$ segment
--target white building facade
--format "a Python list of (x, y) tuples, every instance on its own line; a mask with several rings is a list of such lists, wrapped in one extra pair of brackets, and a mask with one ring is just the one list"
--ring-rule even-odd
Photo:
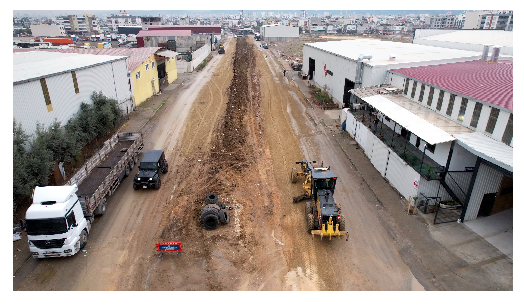
[(263, 25), (260, 29), (261, 39), (264, 41), (299, 41), (299, 27), (290, 26), (275, 24), (270, 25)]
[(133, 110), (132, 92), (130, 87), (126, 60), (126, 56), (114, 56), (35, 51), (29, 52), (14, 53), (13, 94), (13, 116), (17, 123), (21, 123), (23, 128), (28, 135), (34, 135), (38, 122), (46, 128), (56, 120), (63, 125), (79, 111), (81, 103), (92, 103), (91, 96), (93, 92), (102, 92), (106, 97), (117, 100), (119, 106), (125, 113)]

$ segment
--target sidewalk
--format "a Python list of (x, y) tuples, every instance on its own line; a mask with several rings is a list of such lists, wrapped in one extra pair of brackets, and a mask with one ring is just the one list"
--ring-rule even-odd
[[(342, 110), (327, 110), (315, 109), (316, 114), (324, 123), (328, 137), (335, 140), (352, 164), (364, 180), (377, 199), (385, 208), (384, 225), (395, 238), (404, 259), (417, 279), (422, 278), (421, 274), (429, 271), (436, 277), (432, 282), (420, 282), (428, 290), (458, 290), (452, 283), (459, 284), (462, 290), (513, 290), (513, 232), (512, 211), (461, 223), (451, 222), (433, 225), (434, 214), (424, 214), (418, 210), (417, 215), (407, 215), (406, 210), (407, 202), (377, 171), (358, 144), (347, 132), (341, 130), (339, 117)], [(300, 79), (294, 70), (289, 76), (307, 98), (309, 96), (308, 81)]]
[(136, 107), (134, 111), (130, 113), (128, 122), (123, 125), (120, 132), (137, 132), (142, 130), (145, 125), (155, 114), (161, 107), (163, 102), (170, 100), (171, 95), (177, 94), (191, 83), (194, 76), (197, 72), (191, 73), (182, 73), (178, 74), (178, 78), (169, 85), (157, 95), (150, 98)]

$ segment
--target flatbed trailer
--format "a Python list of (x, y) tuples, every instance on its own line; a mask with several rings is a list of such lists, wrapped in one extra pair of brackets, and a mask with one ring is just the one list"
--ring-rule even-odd
[(87, 162), (83, 169), (78, 172), (67, 184), (70, 185), (78, 184), (77, 195), (82, 206), (85, 217), (91, 217), (95, 214), (103, 214), (105, 210), (106, 199), (114, 193), (124, 177), (128, 176), (130, 172), (138, 161), (138, 155), (143, 148), (143, 139), (141, 133), (118, 133), (108, 140), (100, 151)]

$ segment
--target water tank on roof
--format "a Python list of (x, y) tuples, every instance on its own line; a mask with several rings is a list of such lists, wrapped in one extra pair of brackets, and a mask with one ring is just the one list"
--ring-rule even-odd
[(482, 55), (480, 60), (484, 62), (488, 61), (488, 57), (489, 53), (490, 45), (484, 45)]
[(494, 46), (490, 62), (495, 63), (497, 64), (500, 53), (500, 46)]

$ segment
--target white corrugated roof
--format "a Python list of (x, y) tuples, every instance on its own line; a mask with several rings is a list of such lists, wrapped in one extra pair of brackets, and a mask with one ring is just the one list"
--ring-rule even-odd
[(13, 53), (13, 83), (28, 81), (66, 72), (77, 70), (117, 60), (124, 60), (128, 56), (117, 56), (99, 55), (53, 52), (40, 52), (36, 51), (32, 52)]
[(170, 57), (172, 58), (178, 55), (178, 53), (173, 51), (167, 50), (163, 50), (165, 51), (161, 51), (154, 54), (165, 57)]
[(367, 97), (361, 97), (364, 101), (396, 122), (400, 125), (430, 144), (432, 145), (440, 143), (454, 141), (455, 139), (453, 136), (406, 109), (398, 105), (394, 102), (380, 95), (374, 95)]
[(496, 45), (508, 47), (513, 47), (513, 31), (488, 30), (457, 30), (457, 31), (423, 37), (418, 39), (440, 41), (455, 42), (473, 44), (486, 45), (484, 44), (492, 45)]
[[(444, 60), (450, 60), (460, 58), (480, 58), (481, 52), (468, 51), (430, 46), (396, 42), (367, 39), (357, 39), (353, 40), (347, 40), (307, 43), (303, 46), (309, 46), (356, 61), (362, 53), (372, 55), (372, 60), (364, 60), (364, 63), (371, 66), (382, 65), (393, 65), (405, 63), (411, 63)], [(389, 60), (392, 53), (396, 56), (396, 60)]]
[(478, 156), (509, 171), (513, 172), (513, 148), (477, 132), (472, 133), (458, 134), (453, 135), (457, 138), (459, 144), (472, 153)]

